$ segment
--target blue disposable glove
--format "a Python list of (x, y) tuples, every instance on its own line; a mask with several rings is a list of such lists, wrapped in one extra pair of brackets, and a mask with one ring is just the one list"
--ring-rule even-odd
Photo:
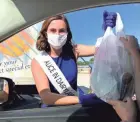
[(116, 26), (116, 22), (117, 14), (114, 12), (110, 12), (104, 11), (103, 16), (103, 26), (104, 32), (107, 28), (108, 27), (114, 28)]
[(103, 103), (105, 104), (105, 102), (98, 98), (95, 94), (91, 93), (92, 94), (85, 94), (87, 95), (81, 94), (79, 94), (79, 100), (81, 105), (85, 106), (89, 106)]

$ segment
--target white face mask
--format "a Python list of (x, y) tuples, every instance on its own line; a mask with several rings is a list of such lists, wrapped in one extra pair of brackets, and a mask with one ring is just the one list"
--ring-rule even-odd
[(67, 40), (67, 33), (62, 35), (55, 34), (47, 33), (48, 42), (53, 48), (58, 49), (62, 48), (65, 44)]

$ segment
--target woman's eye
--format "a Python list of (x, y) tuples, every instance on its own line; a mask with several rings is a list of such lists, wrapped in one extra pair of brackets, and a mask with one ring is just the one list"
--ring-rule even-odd
[(67, 32), (66, 29), (61, 29), (57, 30), (53, 28), (52, 28), (48, 30), (50, 31), (48, 32), (53, 33), (57, 33), (62, 34)]
[(56, 31), (56, 29), (50, 29), (50, 32), (55, 33)]
[(67, 31), (64, 29), (62, 29), (58, 32), (62, 33), (66, 33)]

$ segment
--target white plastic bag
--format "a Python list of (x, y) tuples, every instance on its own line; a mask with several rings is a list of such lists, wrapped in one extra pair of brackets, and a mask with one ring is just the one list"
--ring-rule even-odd
[[(123, 86), (122, 82), (122, 78), (125, 73), (129, 73), (130, 75), (134, 76), (133, 71), (133, 67), (131, 58), (129, 54), (124, 47), (122, 42), (118, 39), (121, 37), (125, 37), (124, 30), (123, 32), (124, 27), (120, 16), (118, 12), (117, 14), (116, 27), (116, 34), (114, 34), (112, 28), (110, 27), (108, 27), (104, 35), (100, 40), (101, 43), (95, 56), (93, 70), (91, 76), (91, 87), (94, 93), (100, 98), (105, 101), (111, 99), (115, 99), (113, 100), (120, 99), (122, 91), (122, 86)], [(135, 80), (131, 80), (131, 83), (129, 83), (129, 87), (127, 87), (127, 93), (125, 93), (125, 95), (124, 99), (128, 96), (132, 96), (134, 91), (133, 84), (134, 84), (133, 81)], [(102, 38), (102, 42), (101, 40)]]

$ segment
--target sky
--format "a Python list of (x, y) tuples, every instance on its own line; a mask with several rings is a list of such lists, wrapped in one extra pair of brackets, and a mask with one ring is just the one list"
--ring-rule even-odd
[[(92, 8), (86, 9), (68, 13), (65, 14), (69, 22), (70, 26), (73, 36), (74, 43), (80, 44), (93, 45), (96, 43), (97, 38), (103, 36), (104, 32), (102, 29), (103, 18), (103, 14), (104, 10), (106, 10), (110, 12), (117, 12), (121, 14), (122, 20), (124, 24), (124, 29), (126, 34), (129, 35), (135, 35), (139, 40), (140, 38), (140, 13), (139, 15), (140, 9), (140, 4), (124, 4), (122, 5), (115, 5), (102, 7)], [(39, 23), (33, 26), (37, 28), (38, 32), (39, 31), (42, 25), (42, 23)], [(140, 44), (140, 41), (139, 42)]]

